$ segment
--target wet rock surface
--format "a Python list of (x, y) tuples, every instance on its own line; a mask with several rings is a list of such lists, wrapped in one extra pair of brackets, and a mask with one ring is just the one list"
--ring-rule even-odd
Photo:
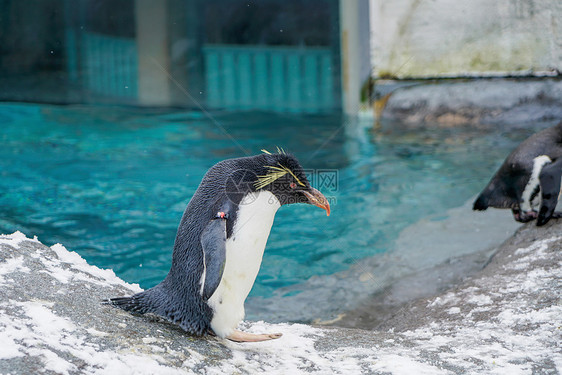
[[(483, 126), (505, 122), (513, 124), (540, 121), (559, 121), (562, 117), (562, 81), (558, 78), (539, 78), (535, 79), (481, 79), (462, 81), (456, 80), (433, 83), (423, 81), (415, 83), (406, 81), (399, 85), (391, 83), (383, 84), (377, 89), (384, 95), (389, 95), (382, 117), (402, 121), (413, 126), (425, 123), (437, 124), (446, 127), (461, 125)], [(384, 86), (388, 86), (392, 91), (388, 93)]]
[(484, 213), (472, 211), (473, 198), (462, 205), (437, 214), (428, 216), (400, 231), (393, 248), (384, 253), (358, 260), (347, 269), (331, 275), (316, 275), (307, 280), (304, 285), (296, 285), (280, 288), (276, 294), (267, 298), (253, 298), (246, 301), (247, 316), (274, 323), (287, 321), (372, 330), (402, 306), (418, 299), (436, 295), (461, 282), (464, 278), (481, 270), (495, 250), (521, 226), (504, 210), (489, 210)]
[(116, 278), (113, 272), (90, 266), (76, 254), (59, 245), (48, 247), (17, 232), (0, 238), (0, 374), (24, 374), (42, 372), (49, 374), (85, 374), (108, 373), (132, 374), (247, 373), (397, 373), (449, 374), (454, 373), (561, 373), (562, 355), (559, 348), (562, 337), (562, 305), (560, 293), (562, 286), (562, 221), (553, 221), (540, 229), (532, 223), (526, 225), (500, 247), (490, 263), (481, 271), (455, 288), (433, 297), (417, 301), (400, 310), (373, 331), (283, 323), (245, 322), (242, 328), (252, 332), (283, 332), (283, 338), (263, 343), (239, 344), (211, 337), (191, 337), (175, 326), (153, 317), (135, 316), (99, 303), (107, 297), (134, 293), (140, 289)]

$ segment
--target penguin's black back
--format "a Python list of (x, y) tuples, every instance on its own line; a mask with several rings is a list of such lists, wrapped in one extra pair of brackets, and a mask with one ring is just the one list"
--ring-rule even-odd
[(533, 159), (541, 155), (549, 156), (553, 161), (562, 156), (562, 121), (558, 125), (545, 129), (531, 136), (521, 143), (508, 157), (502, 166), (510, 167), (511, 166), (518, 166), (527, 170), (532, 169), (533, 163)]
[(171, 268), (165, 279), (154, 287), (130, 297), (121, 297), (110, 299), (108, 303), (128, 311), (141, 314), (150, 313), (162, 316), (179, 325), (186, 331), (200, 336), (209, 330), (213, 314), (212, 310), (203, 299), (200, 292), (200, 282), (204, 267), (201, 240), (202, 233), (211, 220), (215, 218), (218, 212), (230, 208), (226, 227), (228, 239), (231, 235), (236, 220), (238, 205), (243, 197), (254, 189), (256, 177), (267, 173), (267, 166), (282, 164), (294, 170), (302, 169), (296, 159), (291, 154), (262, 154), (254, 156), (225, 160), (216, 164), (208, 170), (186, 208), (179, 225), (175, 241)]
[(562, 121), (559, 124), (541, 131), (531, 136), (521, 143), (506, 159), (502, 165), (476, 200), (472, 209), (479, 210), (484, 210), (489, 207), (504, 208), (514, 208), (518, 207), (523, 192), (532, 172), (535, 158), (544, 154), (554, 161), (562, 156)]

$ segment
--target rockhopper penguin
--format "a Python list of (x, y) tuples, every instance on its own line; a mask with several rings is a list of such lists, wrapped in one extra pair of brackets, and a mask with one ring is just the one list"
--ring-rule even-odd
[(309, 203), (325, 209), (329, 216), (330, 208), (327, 198), (311, 186), (301, 166), (295, 157), (282, 151), (274, 154), (265, 151), (261, 155), (225, 160), (213, 166), (206, 174), (186, 208), (180, 223), (175, 241), (171, 268), (166, 278), (155, 287), (129, 297), (113, 298), (105, 302), (128, 311), (141, 314), (152, 313), (163, 317), (179, 325), (186, 331), (195, 335), (210, 333), (235, 341), (260, 341), (278, 338), (282, 334), (251, 334), (237, 330), (238, 325), (244, 317), (244, 302), (253, 285), (261, 264), (263, 254), (276, 211), (283, 205), (294, 203)]
[(562, 165), (562, 122), (557, 125), (546, 129), (535, 134), (524, 141), (510, 154), (488, 184), (475, 201), (473, 206), (473, 210), (484, 210), (489, 207), (502, 208), (511, 208), (515, 220), (522, 222), (527, 222), (537, 218), (537, 226), (546, 224), (551, 218), (560, 218), (562, 213), (554, 212), (557, 203), (561, 187)]

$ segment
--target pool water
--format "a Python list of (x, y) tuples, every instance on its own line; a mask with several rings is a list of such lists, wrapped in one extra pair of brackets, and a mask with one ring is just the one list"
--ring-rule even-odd
[(420, 219), (461, 205), (480, 191), (510, 150), (534, 130), (499, 126), (495, 128), (411, 129), (398, 123), (384, 123), (381, 129), (374, 130), (369, 121), (351, 121), (339, 115), (321, 116), (288, 115), (254, 112), (234, 114), (216, 113), (207, 116), (200, 112), (147, 110), (96, 106), (57, 106), (5, 103), (0, 105), (0, 233), (10, 233), (19, 230), (50, 245), (60, 242), (92, 264), (114, 270), (119, 277), (149, 289), (165, 277), (169, 268), (176, 229), (186, 205), (207, 169), (220, 160), (252, 154), (279, 146), (295, 154), (321, 190), (332, 201), (332, 214), (327, 218), (323, 210), (307, 205), (283, 206), (277, 214), (260, 271), (251, 296), (266, 297), (283, 287), (300, 284), (315, 275), (329, 275), (345, 269), (367, 257), (375, 256), (391, 249), (400, 231)]

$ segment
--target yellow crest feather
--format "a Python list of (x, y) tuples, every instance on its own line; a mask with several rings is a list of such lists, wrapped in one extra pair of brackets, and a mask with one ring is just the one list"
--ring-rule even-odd
[(271, 170), (267, 174), (262, 176), (258, 176), (258, 180), (255, 183), (255, 188), (259, 190), (260, 189), (272, 183), (278, 179), (282, 177), (288, 173), (293, 177), (298, 184), (304, 187), (305, 186), (296, 176), (290, 169), (278, 163), (279, 166), (265, 166)]

